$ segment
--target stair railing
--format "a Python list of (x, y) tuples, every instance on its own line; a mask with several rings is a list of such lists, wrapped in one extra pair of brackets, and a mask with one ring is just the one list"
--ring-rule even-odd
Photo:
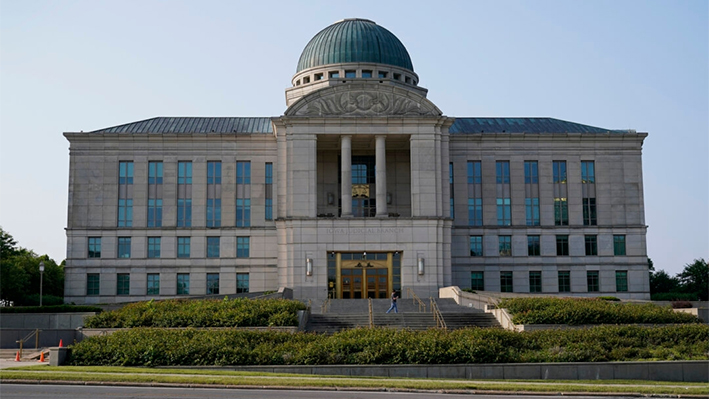
[(21, 339), (15, 342), (20, 344), (19, 345), (19, 353), (20, 359), (23, 355), (23, 346), (25, 342), (29, 341), (34, 335), (35, 339), (35, 349), (38, 349), (39, 338), (39, 334), (41, 330), (37, 329), (33, 330), (28, 335)]
[(412, 298), (412, 302), (413, 304), (417, 304), (418, 302), (418, 306), (419, 312), (425, 313), (426, 311), (426, 305), (415, 293), (410, 287), (407, 287), (406, 290), (407, 294)]
[(324, 314), (326, 313), (330, 305), (331, 298), (327, 298), (323, 303), (321, 306), (321, 313)]
[(445, 322), (438, 306), (435, 300), (431, 297), (430, 300), (431, 311), (432, 311), (436, 325), (437, 328), (447, 329), (447, 326)]
[(370, 328), (374, 328), (373, 309), (372, 301), (371, 298), (368, 298), (368, 302), (369, 322), (369, 326)]

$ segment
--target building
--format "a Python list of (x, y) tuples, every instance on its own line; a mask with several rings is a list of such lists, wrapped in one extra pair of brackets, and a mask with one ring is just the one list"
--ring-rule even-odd
[(70, 170), (65, 301), (80, 303), (118, 302), (193, 295), (226, 294), (291, 287), (296, 298), (386, 298), (391, 290), (412, 290), (421, 297), (436, 296), (439, 287), (453, 285), (478, 290), (649, 299), (641, 151), (646, 133), (598, 128), (550, 118), (501, 118), (447, 117), (428, 99), (404, 45), (389, 31), (367, 19), (345, 19), (323, 29), (305, 46), (286, 96), (287, 111), (275, 118), (211, 118), (159, 117), (93, 131), (64, 133), (70, 144)]

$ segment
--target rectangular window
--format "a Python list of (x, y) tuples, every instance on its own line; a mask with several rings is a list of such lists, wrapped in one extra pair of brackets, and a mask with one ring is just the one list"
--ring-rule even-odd
[(248, 293), (249, 291), (249, 273), (237, 273), (236, 276), (237, 280), (237, 284), (236, 293)]
[(130, 295), (130, 275), (127, 273), (117, 273), (117, 295)]
[(177, 258), (189, 258), (191, 253), (191, 237), (177, 237)]
[(554, 209), (555, 225), (569, 225), (568, 210), (567, 188), (566, 186), (567, 180), (566, 161), (553, 161), (553, 180), (554, 202)]
[(554, 198), (554, 207), (555, 225), (569, 225), (568, 212), (568, 205), (567, 198)]
[(499, 255), (502, 256), (511, 256), (511, 236), (505, 235), (501, 236), (499, 236)]
[(118, 237), (118, 246), (117, 250), (118, 258), (130, 258), (131, 256), (131, 238), (129, 237)]
[(585, 235), (585, 255), (588, 256), (596, 256), (597, 254), (597, 236), (595, 235)]
[(219, 294), (219, 274), (217, 273), (208, 273), (207, 276), (207, 295), (214, 295)]
[(531, 293), (540, 292), (542, 292), (542, 272), (540, 271), (530, 271), (529, 274), (529, 288)]
[(382, 79), (387, 78), (388, 73), (384, 71), (378, 71), (378, 78)]
[(626, 236), (624, 235), (614, 235), (613, 237), (614, 251), (614, 255), (617, 256), (625, 256), (626, 254)]
[(237, 237), (237, 258), (247, 258), (249, 257), (250, 247), (250, 238), (248, 237)]
[(500, 284), (501, 292), (513, 292), (513, 272), (511, 271), (501, 271), (500, 274)]
[(87, 276), (87, 296), (96, 296), (100, 295), (100, 273), (88, 273)]
[(207, 217), (206, 223), (207, 227), (221, 227), (221, 198), (208, 198), (206, 207)]
[(163, 162), (148, 162), (148, 198), (147, 221), (147, 227), (162, 227), (162, 218), (163, 192), (162, 188), (163, 180)]
[(483, 222), (482, 218), (483, 214), (482, 209), (482, 198), (468, 198), (468, 208), (469, 226), (482, 226)]
[(332, 79), (339, 78), (340, 76), (339, 72), (336, 72), (332, 71), (334, 72), (329, 72), (329, 78)]
[(160, 258), (161, 254), (161, 238), (159, 237), (148, 237), (148, 258)]
[(471, 289), (477, 291), (484, 291), (484, 272), (480, 271), (474, 271), (472, 272), (471, 273)]
[(595, 183), (595, 166), (594, 161), (581, 161), (581, 179), (582, 183)]
[(273, 163), (266, 163), (265, 166), (265, 220), (273, 220)]
[(467, 166), (467, 172), (468, 184), (481, 184), (482, 177), (481, 170), (481, 161), (468, 161)]
[(566, 171), (566, 161), (553, 161), (553, 183), (565, 184), (567, 180)]
[(132, 161), (119, 161), (119, 178), (118, 211), (118, 216), (117, 227), (132, 227), (133, 183), (133, 174), (134, 166)]
[(207, 257), (210, 258), (219, 258), (220, 256), (220, 237), (207, 237)]
[(568, 235), (557, 235), (556, 240), (557, 256), (569, 256), (569, 242)]
[(206, 227), (221, 227), (221, 185), (222, 173), (221, 162), (217, 161), (207, 162), (207, 192), (206, 215)]
[(538, 161), (524, 161), (525, 184), (538, 184)]
[(597, 225), (597, 215), (596, 198), (582, 198), (583, 218), (583, 225)]
[(148, 273), (147, 276), (147, 295), (160, 295), (160, 275), (157, 273)]
[(177, 227), (191, 227), (192, 201), (192, 162), (178, 162), (177, 209)]
[(250, 200), (251, 168), (250, 162), (246, 161), (237, 161), (237, 173), (236, 180), (237, 188), (236, 211), (236, 227), (250, 227), (250, 218), (251, 204)]
[(587, 271), (587, 288), (588, 292), (598, 292), (600, 291), (599, 284), (599, 272), (597, 271)]
[(540, 236), (538, 235), (528, 235), (528, 256), (540, 256)]
[(569, 292), (571, 291), (570, 286), (571, 286), (570, 279), (570, 271), (559, 271), (558, 274), (558, 284), (559, 292)]
[(190, 295), (190, 275), (187, 273), (177, 273), (177, 295)]
[(540, 226), (540, 215), (539, 200), (538, 196), (533, 198), (525, 198), (525, 202), (526, 224), (529, 226)]
[(450, 215), (452, 219), (455, 219), (454, 193), (454, 173), (453, 162), (449, 163), (449, 199)]
[(483, 226), (482, 196), (482, 186), (481, 161), (467, 161), (467, 168), (468, 200), (468, 224), (471, 226)]
[(88, 258), (101, 258), (101, 237), (88, 237)]
[(362, 78), (371, 78), (372, 76), (372, 71), (370, 70), (362, 70), (361, 75)]
[(355, 78), (356, 76), (356, 71), (352, 70), (346, 70), (345, 73), (345, 78)]
[(470, 236), (470, 256), (483, 256), (483, 248), (482, 239), (483, 237), (479, 235), (474, 235), (476, 236)]
[(616, 291), (619, 292), (627, 292), (628, 290), (628, 286), (627, 271), (617, 271), (615, 272), (616, 282)]
[(510, 198), (497, 198), (497, 224), (503, 226), (507, 226), (511, 225), (511, 205)]
[(496, 161), (496, 184), (510, 184), (510, 166), (509, 161)]

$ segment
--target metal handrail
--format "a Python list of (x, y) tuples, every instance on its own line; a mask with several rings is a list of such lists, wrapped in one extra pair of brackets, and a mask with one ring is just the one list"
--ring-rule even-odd
[(369, 321), (369, 326), (370, 328), (374, 328), (373, 311), (373, 307), (371, 298), (368, 298), (368, 303)]
[(431, 305), (431, 310), (433, 314), (437, 329), (438, 328), (447, 329), (447, 326), (439, 309), (435, 300), (431, 297), (430, 300)]
[(419, 312), (425, 313), (426, 311), (426, 305), (415, 293), (412, 289), (411, 287), (407, 287), (406, 290), (407, 294), (411, 296), (412, 300), (413, 305), (414, 304), (418, 303)]
[(40, 329), (35, 329), (35, 330), (29, 333), (28, 335), (21, 339), (15, 342), (20, 344), (19, 353), (20, 358), (22, 357), (23, 351), (23, 347), (24, 343), (28, 341), (34, 334), (35, 338), (35, 349), (39, 348), (38, 344), (39, 342), (39, 335)]
[(327, 298), (323, 303), (321, 307), (321, 313), (324, 314), (326, 313), (330, 304), (331, 298)]

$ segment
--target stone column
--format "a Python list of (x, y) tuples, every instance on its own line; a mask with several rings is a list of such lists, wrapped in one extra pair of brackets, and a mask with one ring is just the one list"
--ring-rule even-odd
[(341, 136), (341, 201), (342, 217), (352, 217), (352, 188), (351, 139), (351, 135)]
[(387, 193), (386, 174), (386, 136), (382, 135), (376, 135), (376, 171), (375, 175), (376, 187), (376, 217), (388, 217), (388, 212), (386, 198)]

